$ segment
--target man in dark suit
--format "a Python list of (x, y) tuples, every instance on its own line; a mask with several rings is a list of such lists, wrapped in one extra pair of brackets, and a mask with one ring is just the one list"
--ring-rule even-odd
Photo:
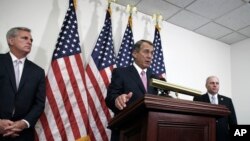
[(233, 104), (231, 99), (225, 96), (220, 95), (218, 94), (219, 88), (219, 81), (218, 77), (214, 76), (209, 76), (206, 81), (206, 83), (207, 93), (201, 96), (194, 97), (194, 101), (200, 101), (215, 104), (219, 104), (224, 105), (228, 108), (231, 113), (228, 117), (218, 118), (216, 122), (216, 140), (219, 141), (230, 141), (229, 130), (232, 125), (237, 125), (237, 120)]
[(32, 38), (30, 29), (23, 27), (14, 27), (7, 32), (7, 42), (9, 46), (10, 52), (4, 54), (0, 54), (0, 116), (0, 141), (34, 141), (34, 127), (36, 123), (44, 109), (45, 103), (45, 74), (44, 70), (32, 62), (25, 57), (30, 53), (33, 39)]
[[(140, 98), (144, 96), (145, 93), (152, 94), (157, 94), (157, 90), (150, 86), (149, 87), (149, 82), (150, 78), (156, 78), (154, 77), (156, 76), (152, 75), (152, 71), (149, 69), (153, 56), (153, 54), (154, 50), (153, 45), (150, 41), (144, 40), (139, 40), (134, 46), (132, 51), (132, 55), (134, 59), (134, 61), (133, 65), (128, 67), (122, 68), (118, 68), (113, 70), (112, 75), (111, 82), (109, 86), (107, 91), (106, 104), (115, 114), (117, 114), (127, 106), (133, 103)], [(112, 131), (112, 135), (111, 140), (114, 141), (118, 141), (119, 139), (119, 133), (116, 131)], [(144, 72), (146, 75), (144, 80), (143, 78)]]

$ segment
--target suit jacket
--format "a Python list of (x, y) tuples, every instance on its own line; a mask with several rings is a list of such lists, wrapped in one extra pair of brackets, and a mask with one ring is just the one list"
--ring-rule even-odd
[[(227, 96), (218, 95), (218, 104), (224, 105), (228, 108), (231, 113), (228, 117), (226, 117), (218, 118), (216, 122), (216, 140), (219, 141), (230, 141), (229, 130), (232, 125), (237, 125), (237, 120), (233, 104), (231, 98), (225, 97)], [(209, 95), (207, 93), (201, 96), (194, 97), (194, 101), (198, 101), (210, 103)]]
[[(24, 119), (29, 122), (31, 128), (24, 129), (21, 133), (20, 131), (20, 136), (13, 139), (8, 139), (6, 140), (25, 141), (34, 141), (34, 127), (36, 123), (44, 109), (45, 103), (45, 74), (44, 70), (32, 62), (27, 59), (25, 60), (23, 70), (18, 89), (16, 87), (15, 76), (13, 64), (11, 57), (9, 53), (6, 54), (0, 54), (0, 66), (1, 64), (0, 71), (0, 119), (8, 119), (14, 121)], [(0, 136), (0, 141), (7, 139)]]
[(112, 75), (111, 82), (108, 88), (107, 92), (107, 96), (105, 100), (106, 102), (106, 104), (116, 115), (120, 110), (116, 108), (115, 103), (115, 99), (120, 95), (126, 93), (133, 92), (133, 94), (131, 98), (128, 102), (127, 105), (129, 105), (133, 103), (140, 98), (144, 96), (145, 93), (152, 94), (157, 94), (157, 90), (149, 85), (149, 82), (150, 78), (154, 78), (157, 76), (153, 75), (152, 76), (152, 72), (149, 68), (147, 71), (147, 91), (146, 91), (142, 82), (139, 74), (134, 66), (128, 66), (130, 67), (121, 68), (117, 68), (113, 70)]

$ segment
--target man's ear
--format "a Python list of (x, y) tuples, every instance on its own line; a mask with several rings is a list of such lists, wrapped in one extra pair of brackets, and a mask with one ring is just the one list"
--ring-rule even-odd
[(11, 38), (7, 39), (9, 45), (13, 45), (14, 42), (14, 38)]
[(136, 53), (135, 49), (132, 53), (133, 58), (136, 58), (137, 51)]

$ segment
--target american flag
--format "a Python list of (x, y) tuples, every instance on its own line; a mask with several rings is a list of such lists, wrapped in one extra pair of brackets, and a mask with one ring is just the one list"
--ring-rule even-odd
[(36, 140), (45, 141), (60, 141), (87, 140), (89, 139), (88, 135), (93, 136), (93, 133), (89, 125), (88, 114), (88, 108), (87, 93), (85, 75), (81, 52), (78, 30), (77, 19), (73, 2), (73, 0), (69, 0), (69, 5), (56, 45), (55, 49), (53, 53), (51, 65), (48, 71), (46, 78), (46, 92), (47, 96), (45, 109), (40, 118), (37, 124), (36, 133)]
[(155, 48), (154, 53), (152, 63), (150, 67), (153, 71), (153, 74), (157, 75), (161, 77), (165, 78), (166, 73), (165, 68), (163, 53), (162, 49), (161, 40), (159, 29), (158, 25), (155, 26), (155, 31), (153, 45), (154, 43), (154, 50)]
[(132, 29), (132, 18), (130, 14), (128, 21), (128, 22), (123, 38), (121, 46), (116, 59), (116, 63), (117, 67), (125, 67), (129, 66), (133, 64), (132, 49), (134, 45), (134, 41)]
[(100, 141), (106, 141), (110, 140), (111, 131), (107, 128), (108, 124), (108, 121), (112, 118), (113, 114), (107, 107), (105, 103), (105, 99), (107, 91), (107, 86), (109, 85), (111, 77), (111, 72), (115, 66), (115, 58), (113, 42), (112, 35), (112, 27), (110, 11), (110, 6), (107, 11), (104, 25), (100, 33), (95, 46), (92, 52), (89, 62), (86, 67), (86, 71), (87, 75), (86, 74), (87, 87), (90, 93), (89, 101), (89, 105), (91, 109), (91, 116), (89, 117), (90, 125), (93, 130), (95, 134), (95, 140)]

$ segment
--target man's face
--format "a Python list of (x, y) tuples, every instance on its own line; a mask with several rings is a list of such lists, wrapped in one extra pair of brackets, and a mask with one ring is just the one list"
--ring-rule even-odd
[(139, 51), (138, 52), (136, 51), (133, 52), (133, 54), (136, 64), (143, 69), (148, 68), (150, 67), (153, 57), (153, 53), (154, 51), (153, 46), (152, 46), (149, 44), (145, 42), (143, 42), (141, 46)]
[(212, 94), (217, 94), (219, 90), (219, 82), (218, 78), (214, 77), (212, 77), (208, 79), (206, 85), (207, 91)]
[(30, 32), (24, 31), (19, 31), (17, 35), (18, 36), (13, 37), (8, 40), (10, 46), (10, 50), (11, 50), (13, 54), (16, 54), (20, 55), (24, 57), (29, 53), (30, 53), (31, 49), (32, 43), (33, 40), (31, 35)]

